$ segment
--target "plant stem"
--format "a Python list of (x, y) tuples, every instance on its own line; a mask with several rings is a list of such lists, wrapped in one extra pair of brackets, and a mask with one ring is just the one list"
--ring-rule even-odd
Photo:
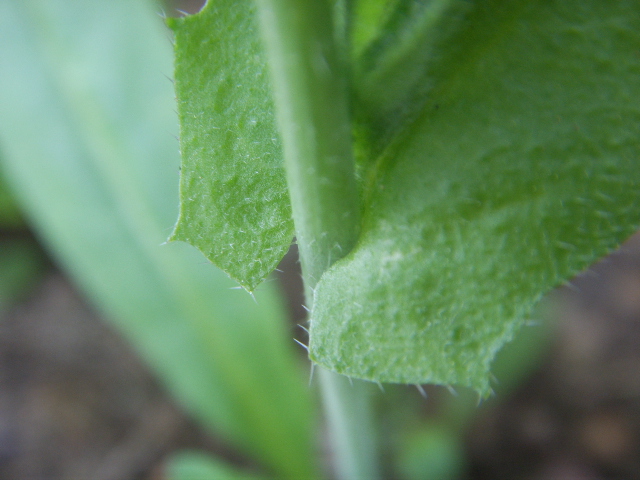
[(380, 478), (379, 458), (377, 456), (377, 439), (373, 418), (371, 405), (372, 387), (370, 383), (358, 380), (351, 381), (346, 377), (321, 368), (318, 375), (329, 435), (334, 455), (334, 465), (338, 478), (345, 480), (350, 479), (374, 480)]
[[(348, 253), (357, 241), (360, 225), (360, 207), (355, 176), (345, 70), (336, 51), (331, 5), (327, 0), (257, 0), (261, 26), (271, 70), (279, 128), (283, 140), (286, 171), (305, 285), (305, 293), (309, 306), (313, 301), (313, 290), (322, 273), (334, 262)], [(359, 384), (353, 389), (345, 378), (324, 370), (320, 374), (328, 431), (335, 457), (336, 475), (342, 479), (374, 479), (379, 477), (373, 423), (370, 415), (368, 385)]]
[(279, 129), (283, 140), (286, 170), (304, 278), (307, 288), (313, 288), (322, 273), (337, 259), (345, 255), (353, 247), (358, 235), (360, 220), (359, 202), (355, 180), (345, 72), (339, 64), (334, 41), (330, 6), (326, 0), (258, 0), (262, 30), (267, 49), (277, 109)]

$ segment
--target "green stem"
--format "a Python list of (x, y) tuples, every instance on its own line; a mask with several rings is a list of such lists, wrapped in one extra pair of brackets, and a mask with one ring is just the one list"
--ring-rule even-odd
[[(287, 176), (308, 304), (313, 302), (313, 290), (322, 273), (335, 261), (347, 254), (353, 247), (358, 237), (360, 225), (360, 207), (355, 176), (345, 70), (336, 51), (331, 5), (328, 0), (257, 0), (262, 31), (270, 64), (280, 132), (283, 140)], [(374, 479), (379, 477), (373, 423), (369, 413), (367, 385), (359, 384), (353, 389), (344, 377), (323, 370), (320, 374), (328, 431), (334, 451), (336, 474), (341, 479)]]
[(372, 392), (370, 383), (356, 380), (350, 382), (348, 378), (325, 369), (320, 369), (318, 376), (327, 423), (328, 431), (334, 458), (334, 465), (338, 478), (345, 480), (349, 479), (374, 480), (380, 478), (379, 458), (377, 456), (377, 436), (372, 414), (371, 401)]
[(333, 37), (331, 10), (327, 0), (258, 0), (262, 30), (267, 49), (277, 109), (279, 129), (283, 139), (286, 170), (304, 277), (307, 288), (313, 288), (321, 275), (334, 261), (348, 253), (357, 239), (360, 223), (359, 201), (355, 179), (345, 73), (339, 64)]

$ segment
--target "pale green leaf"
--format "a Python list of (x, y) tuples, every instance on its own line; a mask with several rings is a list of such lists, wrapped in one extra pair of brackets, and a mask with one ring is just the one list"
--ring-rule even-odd
[(614, 249), (640, 226), (640, 167), (640, 4), (634, 1), (607, 3), (595, 1), (473, 2), (447, 42), (430, 54), (437, 59), (425, 72), (421, 112), (416, 121), (404, 126), (366, 174), (364, 227), (357, 247), (323, 276), (316, 289), (311, 326), (310, 355), (313, 360), (340, 373), (377, 381), (468, 385), (485, 394), (489, 391), (489, 372), (494, 355), (517, 332), (543, 294), (586, 268), (594, 260)]
[(282, 308), (272, 283), (256, 294), (257, 304), (244, 291), (229, 289), (236, 284), (207, 262), (195, 249), (185, 244), (162, 245), (178, 213), (178, 147), (170, 132), (175, 129), (172, 86), (162, 74), (171, 70), (169, 34), (151, 3), (140, 0), (113, 0), (106, 5), (102, 0), (7, 0), (0, 3), (0, 56), (4, 62), (0, 74), (0, 140), (5, 158), (6, 174), (27, 216), (54, 257), (134, 345), (169, 390), (196, 418), (283, 478), (313, 478), (310, 395), (295, 363)]
[(242, 0), (236, 2), (210, 1), (199, 14), (179, 19), (172, 19), (170, 24), (175, 31), (176, 54), (175, 77), (180, 123), (180, 140), (182, 159), (180, 218), (171, 239), (187, 241), (202, 251), (206, 257), (251, 291), (275, 268), (289, 247), (294, 234), (280, 143), (276, 129), (267, 68), (261, 46), (252, 0)]
[(182, 451), (171, 456), (166, 467), (166, 476), (167, 480), (263, 480), (267, 477), (262, 477), (254, 474), (245, 472), (218, 459), (200, 452), (192, 451)]
[(425, 425), (421, 425), (421, 429), (407, 436), (399, 453), (398, 466), (402, 474), (402, 478), (408, 480), (453, 480), (462, 478), (468, 468), (459, 432), (454, 428), (434, 423), (428, 423)]

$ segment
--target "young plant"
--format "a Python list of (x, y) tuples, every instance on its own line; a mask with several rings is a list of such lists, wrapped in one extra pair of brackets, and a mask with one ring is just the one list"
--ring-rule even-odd
[(522, 326), (541, 296), (614, 249), (639, 227), (637, 207), (639, 139), (640, 8), (635, 1), (526, 2), (390, 1), (246, 0), (232, 3), (210, 0), (199, 14), (169, 22), (176, 34), (176, 82), (181, 128), (182, 169), (180, 218), (172, 239), (190, 241), (250, 292), (271, 272), (287, 249), (295, 226), (308, 296), (311, 361), (336, 372), (376, 382), (456, 384), (475, 388), (483, 397), (490, 392), (489, 372), (494, 355)]
[[(180, 220), (172, 238), (190, 241), (250, 292), (254, 290), (281, 259), (295, 233), (300, 249), (310, 317), (310, 358), (328, 370), (376, 382), (463, 384), (485, 395), (490, 391), (489, 373), (494, 355), (521, 328), (539, 297), (617, 246), (638, 227), (639, 143), (640, 5), (634, 1), (552, 1), (274, 0), (211, 0), (199, 15), (169, 21), (175, 32), (177, 89), (183, 159)], [(273, 290), (265, 286), (257, 305), (229, 288), (229, 282), (182, 245), (159, 246), (175, 218), (174, 179), (170, 85), (159, 74), (171, 60), (154, 10), (142, 0), (79, 1), (8, 0), (0, 3), (0, 50), (7, 61), (0, 73), (0, 139), (7, 176), (31, 222), (58, 260), (125, 333), (190, 412), (280, 478), (307, 478), (318, 474), (312, 460), (310, 402), (285, 341), (281, 309)], [(323, 369), (320, 374), (343, 478), (375, 478), (376, 466), (363, 382), (349, 383)], [(186, 454), (174, 471), (186, 478), (195, 471), (232, 478), (239, 475), (233, 468)]]
[(210, 0), (198, 15), (170, 21), (176, 40), (176, 86), (181, 127), (182, 170), (180, 218), (172, 239), (189, 241), (250, 292), (267, 276), (287, 249), (294, 229), (301, 257), (309, 314), (309, 357), (313, 363), (346, 376), (378, 382), (459, 385), (473, 388), (483, 397), (491, 393), (490, 370), (495, 354), (523, 327), (539, 298), (615, 248), (638, 228), (639, 142), (640, 5), (635, 1), (603, 2), (492, 1), (266, 0), (227, 2)]

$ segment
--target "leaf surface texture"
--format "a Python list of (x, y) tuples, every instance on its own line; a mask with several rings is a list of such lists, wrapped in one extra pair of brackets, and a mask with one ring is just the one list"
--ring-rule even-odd
[[(316, 288), (311, 320), (310, 357), (321, 365), (350, 376), (383, 382), (459, 384), (489, 393), (489, 372), (494, 355), (521, 327), (542, 295), (583, 270), (598, 258), (612, 251), (639, 227), (640, 139), (640, 5), (635, 2), (492, 2), (447, 2), (429, 22), (430, 32), (425, 31), (400, 44), (391, 40), (382, 46), (394, 54), (368, 68), (366, 53), (354, 59), (360, 82), (355, 85), (365, 215), (361, 238), (353, 251), (324, 274)], [(398, 66), (419, 76), (419, 81), (397, 83)], [(418, 52), (423, 47), (430, 51), (428, 59), (400, 52)], [(424, 2), (428, 10), (438, 3)]]
[(175, 31), (176, 53), (175, 79), (180, 121), (180, 141), (182, 156), (181, 197), (180, 218), (171, 239), (187, 241), (201, 250), (207, 258), (249, 290), (253, 290), (277, 265), (289, 248), (293, 235), (293, 225), (279, 138), (276, 129), (267, 67), (260, 40), (252, 0), (241, 0), (236, 2), (210, 1), (199, 14), (172, 20), (170, 24)]

